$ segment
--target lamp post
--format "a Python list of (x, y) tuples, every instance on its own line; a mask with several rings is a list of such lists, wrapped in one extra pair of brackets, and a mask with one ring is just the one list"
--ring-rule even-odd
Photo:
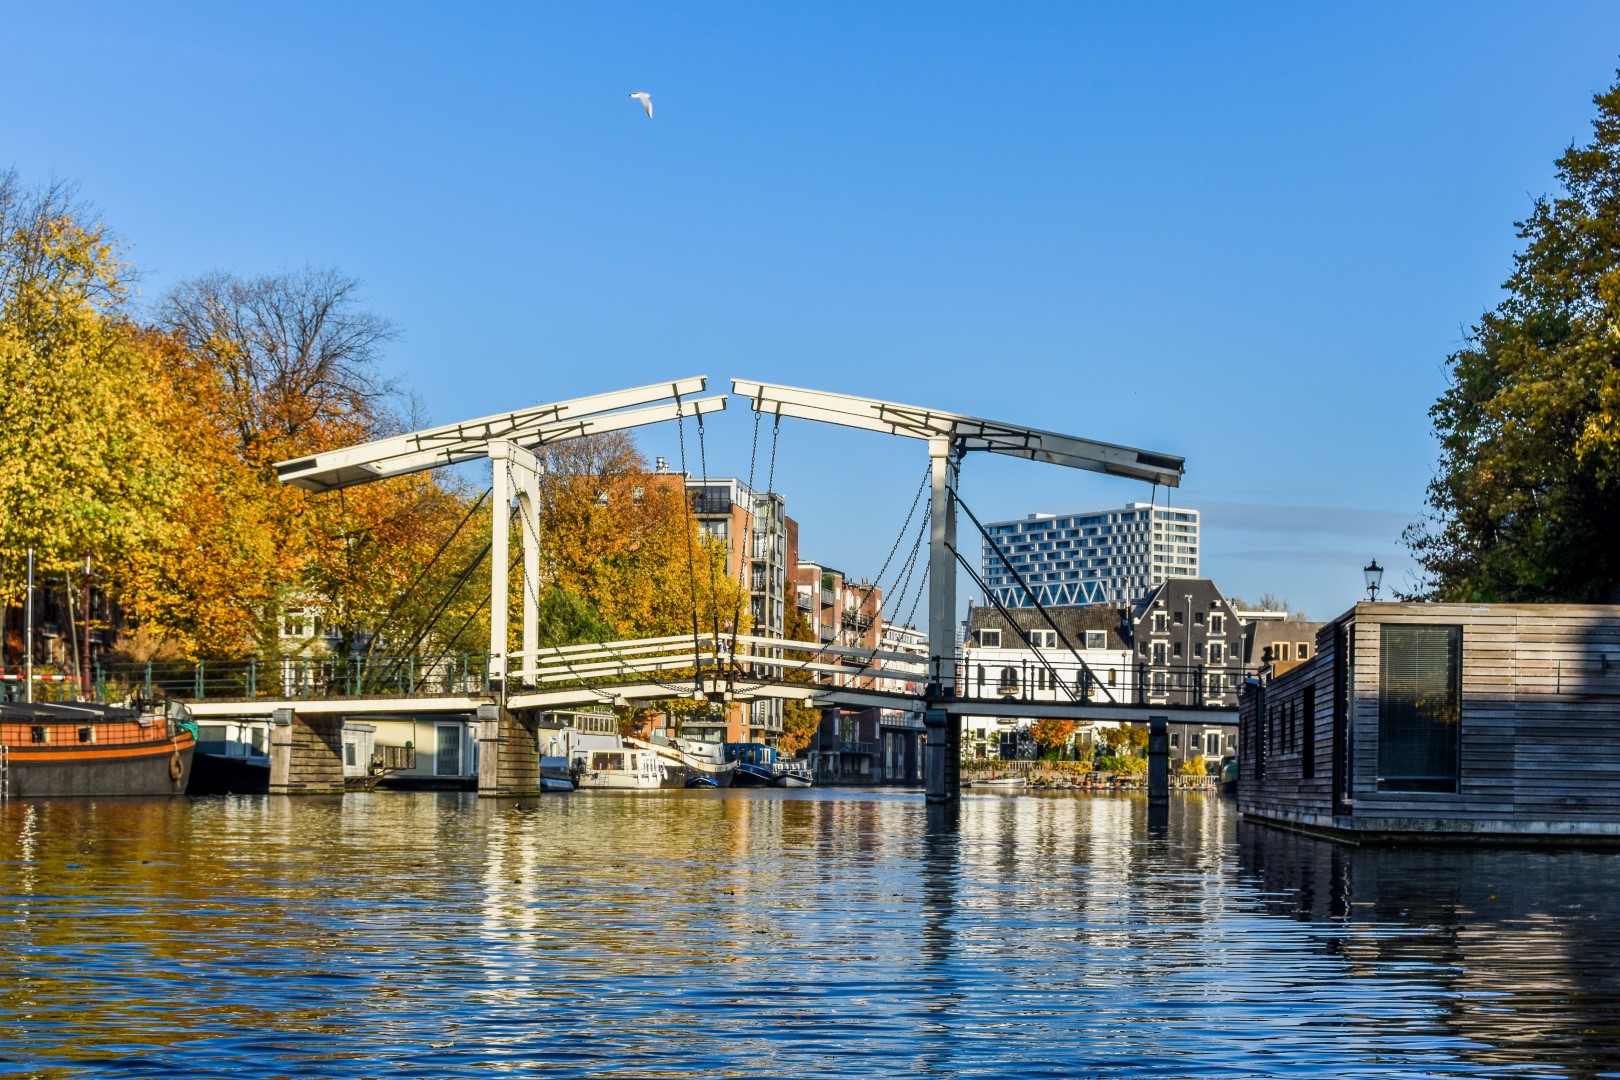
[(1374, 559), (1363, 570), (1365, 583), (1368, 590), (1369, 600), (1376, 601), (1384, 570)]

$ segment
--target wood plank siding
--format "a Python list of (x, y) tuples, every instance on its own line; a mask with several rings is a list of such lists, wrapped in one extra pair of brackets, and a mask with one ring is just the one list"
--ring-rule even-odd
[[(1241, 705), (1239, 809), (1247, 817), (1353, 837), (1561, 837), (1620, 841), (1620, 607), (1605, 605), (1485, 605), (1362, 603), (1320, 630), (1314, 659), (1245, 692)], [(1402, 790), (1403, 784), (1380, 777), (1380, 684), (1385, 626), (1461, 627), (1460, 707), (1456, 730), (1456, 777), (1449, 790)]]

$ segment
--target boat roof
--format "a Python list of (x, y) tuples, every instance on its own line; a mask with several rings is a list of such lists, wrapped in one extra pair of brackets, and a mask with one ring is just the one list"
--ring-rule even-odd
[(130, 708), (87, 702), (30, 703), (29, 702), (0, 702), (0, 719), (16, 722), (47, 722), (68, 723), (92, 721), (134, 720), (140, 713)]

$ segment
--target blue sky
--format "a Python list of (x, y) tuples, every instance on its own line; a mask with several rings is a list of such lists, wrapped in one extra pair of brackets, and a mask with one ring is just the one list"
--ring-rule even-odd
[[(1186, 456), (1187, 481), (1169, 500), (1204, 510), (1205, 570), (1230, 594), (1273, 593), (1322, 618), (1359, 596), (1362, 564), (1376, 556), (1398, 587), (1411, 578), (1399, 530), (1419, 514), (1436, 456), (1426, 412), (1444, 385), (1444, 359), (1499, 296), (1530, 200), (1554, 189), (1553, 159), (1590, 132), (1591, 101), (1620, 67), (1620, 7), (1612, 4), (1208, 5), (730, 5), (10, 4), (0, 26), (0, 162), (31, 180), (68, 177), (126, 240), (149, 300), (184, 278), (216, 267), (248, 274), (307, 263), (337, 267), (364, 280), (370, 307), (403, 329), (387, 361), (438, 422), (692, 374), (759, 379), (927, 405)], [(802, 554), (859, 575), (877, 573), (927, 462), (921, 443), (784, 421), (774, 475), (802, 529)], [(1144, 485), (984, 455), (965, 465), (962, 496), (984, 521), (1149, 499)], [(737, 406), (707, 429), (710, 471), (748, 476), (752, 414)], [(647, 454), (678, 458), (672, 427), (640, 436)], [(653, 121), (626, 94), (652, 93)]]

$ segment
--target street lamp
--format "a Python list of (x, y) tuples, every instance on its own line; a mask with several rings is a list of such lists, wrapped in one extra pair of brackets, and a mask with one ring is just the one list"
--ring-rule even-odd
[(1364, 577), (1370, 600), (1376, 601), (1383, 574), (1383, 570), (1374, 559), (1364, 568)]
[[(1189, 693), (1186, 680), (1193, 678), (1192, 649), (1192, 594), (1184, 594), (1183, 598), (1186, 605), (1186, 614), (1185, 637), (1186, 642), (1184, 659), (1183, 684), (1182, 688), (1185, 693)], [(1193, 698), (1188, 694), (1189, 702)]]

